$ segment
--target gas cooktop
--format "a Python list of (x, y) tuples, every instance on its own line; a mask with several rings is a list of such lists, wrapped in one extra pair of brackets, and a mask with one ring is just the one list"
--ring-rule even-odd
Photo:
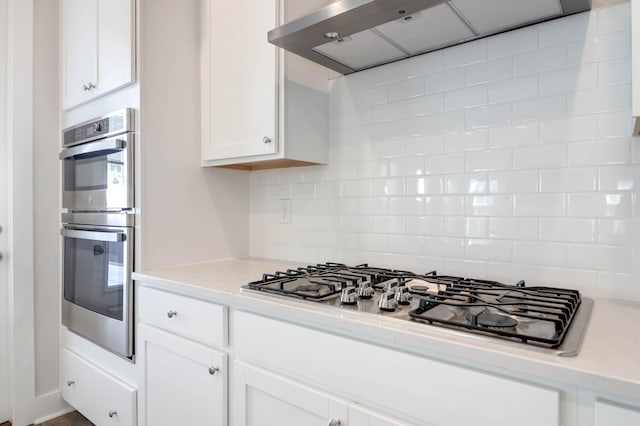
[(529, 287), (522, 281), (511, 285), (489, 280), (440, 275), (435, 271), (420, 274), (397, 270), (371, 267), (366, 264), (351, 267), (340, 263), (325, 263), (270, 273), (265, 273), (260, 280), (249, 283), (242, 287), (243, 291), (256, 292), (274, 296), (295, 298), (331, 306), (335, 308), (394, 318), (469, 333), (473, 336), (501, 339), (563, 356), (577, 356), (593, 304), (592, 300), (581, 296), (578, 291), (560, 288), (535, 286)]

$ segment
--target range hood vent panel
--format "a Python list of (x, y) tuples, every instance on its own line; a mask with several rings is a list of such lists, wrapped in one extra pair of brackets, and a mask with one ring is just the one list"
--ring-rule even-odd
[[(441, 48), (523, 26), (562, 16), (585, 11), (591, 8), (591, 0), (337, 0), (309, 14), (269, 31), (268, 40), (275, 45), (332, 69), (342, 74), (347, 74)], [(415, 19), (402, 24), (397, 20), (416, 14)]]

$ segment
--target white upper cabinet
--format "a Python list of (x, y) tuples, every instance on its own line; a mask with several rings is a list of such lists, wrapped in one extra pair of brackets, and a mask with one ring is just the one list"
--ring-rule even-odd
[[(287, 16), (286, 3), (275, 0), (249, 0), (241, 2), (222, 0), (203, 0), (202, 115), (202, 165), (255, 169), (327, 163), (328, 127), (328, 70), (280, 50), (267, 42), (267, 33)], [(310, 9), (323, 4), (325, 0), (304, 3)]]
[(122, 87), (135, 81), (135, 0), (61, 0), (60, 7), (61, 73), (61, 93), (63, 109), (69, 109)]

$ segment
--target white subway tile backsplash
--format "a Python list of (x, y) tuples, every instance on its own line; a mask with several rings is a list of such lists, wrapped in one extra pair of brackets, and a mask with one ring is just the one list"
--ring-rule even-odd
[(569, 42), (583, 39), (591, 35), (596, 33), (596, 16), (593, 12), (592, 14), (576, 14), (563, 19), (543, 23), (538, 26), (538, 39), (539, 47), (543, 48), (565, 44)]
[(529, 193), (538, 191), (538, 172), (534, 170), (519, 170), (517, 171), (493, 172), (489, 174), (489, 193)]
[(478, 151), (466, 152), (466, 166), (467, 172), (476, 172), (502, 170), (510, 170), (513, 166), (513, 151), (510, 149), (493, 149), (495, 150)]
[(518, 194), (514, 196), (514, 216), (544, 217), (552, 217), (565, 216), (567, 211), (567, 203), (565, 194)]
[(415, 77), (395, 82), (389, 85), (389, 100), (392, 101), (404, 100), (410, 98), (421, 96), (425, 94), (425, 77)]
[(455, 195), (444, 195), (442, 196), (430, 196), (425, 198), (425, 211), (427, 215), (438, 216), (447, 216), (464, 215), (464, 209), (465, 201), (463, 196)]
[(445, 68), (448, 69), (466, 66), (477, 63), (486, 61), (488, 56), (487, 49), (488, 42), (487, 39), (480, 39), (472, 42), (461, 44), (444, 50), (444, 58)]
[(540, 123), (540, 143), (565, 143), (569, 141), (577, 141), (594, 139), (598, 137), (598, 115), (588, 115), (579, 117), (563, 118), (555, 120), (544, 121)]
[(530, 75), (534, 75), (567, 67), (568, 60), (567, 45), (562, 45), (545, 49), (541, 49), (527, 54), (517, 55), (513, 57), (513, 73), (515, 77)]
[(428, 134), (407, 138), (405, 144), (407, 156), (416, 156), (430, 154), (439, 154), (444, 152), (444, 135), (440, 133), (432, 133)]
[(598, 69), (598, 86), (606, 86), (623, 84), (627, 84), (631, 83), (631, 61), (629, 56), (625, 56), (620, 58), (599, 62), (597, 63)]
[(546, 120), (560, 118), (566, 116), (567, 112), (567, 101), (566, 96), (560, 95), (552, 96), (542, 97), (514, 102), (513, 107), (513, 121), (518, 122), (532, 120)]
[(515, 55), (535, 51), (538, 47), (538, 27), (527, 27), (510, 32), (497, 35), (488, 39), (488, 55), (490, 59), (505, 57), (511, 57)]
[(434, 94), (412, 98), (406, 101), (406, 105), (407, 117), (415, 117), (417, 116), (433, 114), (444, 111), (444, 94), (440, 93), (438, 94)]
[(488, 98), (490, 104), (515, 101), (535, 97), (537, 96), (539, 92), (538, 88), (539, 84), (539, 80), (537, 76), (526, 77), (518, 78), (492, 83), (489, 86)]
[(454, 111), (434, 114), (421, 117), (424, 130), (424, 133), (450, 132), (455, 131), (464, 130), (465, 126), (465, 110), (457, 110), (459, 111)]
[(484, 193), (488, 192), (488, 177), (486, 173), (476, 173), (474, 174), (453, 174), (445, 176), (445, 184), (446, 192), (450, 194), (468, 194)]
[(426, 93), (429, 94), (443, 92), (464, 87), (465, 83), (465, 68), (457, 68), (455, 69), (449, 70), (442, 72), (430, 74), (426, 80)]
[(567, 245), (562, 243), (541, 242), (529, 241), (513, 241), (513, 261), (517, 263), (534, 264), (545, 266), (567, 266)]
[(508, 103), (501, 104), (497, 104), (467, 109), (465, 111), (465, 128), (470, 129), (498, 126), (499, 125), (506, 125), (512, 123), (512, 106)]
[(445, 93), (444, 98), (445, 110), (448, 111), (486, 105), (488, 101), (487, 89), (487, 85), (482, 85), (454, 90)]
[(417, 217), (406, 217), (405, 220), (406, 227), (405, 232), (410, 235), (439, 236), (443, 234), (443, 216), (429, 216)]
[(567, 163), (567, 149), (566, 145), (546, 145), (542, 146), (522, 147), (514, 149), (514, 169), (558, 168), (565, 167)]
[(597, 84), (597, 64), (585, 64), (584, 66), (555, 71), (542, 74), (539, 77), (539, 92), (540, 96), (544, 96), (574, 92), (581, 89), (595, 88)]
[(638, 246), (640, 239), (640, 220), (636, 219), (598, 219), (598, 243), (619, 246)]
[(624, 164), (628, 162), (630, 150), (629, 138), (624, 138), (620, 139), (615, 139), (569, 143), (567, 160), (569, 166), (575, 167), (593, 165), (605, 165)]
[(483, 196), (467, 196), (466, 203), (466, 214), (470, 216), (510, 216), (513, 212), (513, 201), (512, 196), (504, 195), (487, 195)]
[(567, 192), (596, 191), (598, 184), (598, 169), (593, 167), (549, 169), (540, 171), (540, 192)]
[(493, 217), (489, 219), (489, 237), (496, 239), (521, 240), (537, 240), (538, 234), (538, 220), (535, 218), (509, 217)]
[(618, 166), (607, 166), (599, 168), (599, 191), (626, 191), (637, 190), (640, 186), (640, 168), (634, 165), (622, 165)]
[(458, 216), (449, 216), (443, 218), (444, 229), (443, 234), (447, 236), (464, 237), (476, 237), (480, 238), (487, 237), (488, 233), (488, 218), (473, 218)]
[(465, 257), (470, 259), (500, 261), (510, 261), (512, 257), (512, 245), (511, 241), (503, 240), (481, 239), (468, 239), (465, 243)]
[(573, 218), (539, 218), (539, 231), (540, 229), (539, 240), (548, 241), (586, 243), (592, 243), (597, 241), (597, 221), (594, 219), (582, 219), (571, 217)]
[(536, 145), (539, 143), (539, 127), (537, 122), (530, 122), (528, 123), (520, 123), (516, 125), (493, 127), (489, 129), (489, 148), (502, 148), (519, 146)]
[(632, 210), (632, 198), (631, 194), (617, 193), (597, 193), (593, 194), (587, 193), (579, 193), (577, 194), (569, 194), (567, 204), (568, 215), (571, 217), (601, 217), (624, 218), (630, 218)]
[(445, 134), (444, 139), (444, 146), (445, 152), (460, 152), (485, 149), (488, 144), (488, 132), (485, 128), (476, 130), (461, 132), (456, 132)]
[(512, 58), (502, 58), (472, 65), (466, 67), (466, 85), (474, 85), (494, 82), (496, 81), (512, 79), (513, 73)]
[(444, 182), (446, 178), (442, 176), (422, 176), (420, 177), (408, 177), (406, 180), (406, 191), (407, 195), (429, 195), (442, 194), (444, 191)]
[(465, 155), (462, 153), (455, 153), (451, 154), (425, 156), (425, 174), (432, 175), (454, 173), (463, 173), (465, 170)]
[(373, 108), (373, 118), (375, 122), (380, 122), (398, 120), (404, 119), (406, 116), (406, 102), (394, 102), (385, 104), (377, 105)]
[(593, 89), (580, 90), (569, 94), (567, 104), (567, 114), (576, 116), (614, 111), (621, 111), (629, 108), (631, 100), (631, 89), (629, 85), (612, 86), (600, 87)]
[[(631, 137), (630, 7), (627, 2), (451, 47), (329, 81), (329, 165), (251, 172), (250, 254), (310, 262), (335, 261), (373, 264), (423, 272), (434, 269), (441, 273), (482, 277), (513, 283), (523, 279), (529, 284), (577, 288), (586, 294), (640, 299), (640, 149), (640, 138)], [(292, 198), (292, 224), (279, 226), (279, 199)]]

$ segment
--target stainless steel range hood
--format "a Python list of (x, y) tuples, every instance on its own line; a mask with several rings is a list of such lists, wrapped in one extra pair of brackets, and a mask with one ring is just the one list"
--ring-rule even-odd
[(269, 42), (343, 74), (348, 74), (460, 43), (562, 16), (589, 10), (592, 0), (337, 0), (307, 15), (269, 31), (268, 36)]

